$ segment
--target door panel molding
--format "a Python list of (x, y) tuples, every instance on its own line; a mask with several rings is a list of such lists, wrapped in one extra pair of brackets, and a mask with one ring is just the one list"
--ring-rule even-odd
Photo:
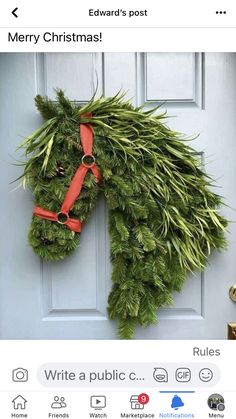
[(153, 106), (156, 104), (163, 103), (169, 105), (180, 105), (187, 108), (190, 107), (204, 109), (204, 77), (205, 71), (204, 58), (204, 54), (200, 53), (144, 53), (143, 65), (144, 67), (144, 102)]
[[(81, 243), (78, 248), (71, 257), (68, 257), (67, 261), (61, 261), (62, 265), (58, 267), (59, 262), (48, 263), (43, 261), (41, 264), (41, 284), (42, 306), (42, 315), (44, 319), (51, 317), (56, 317), (62, 320), (90, 320), (107, 319), (107, 311), (106, 313), (107, 300), (111, 285), (110, 280), (109, 248), (107, 226), (107, 213), (105, 204), (105, 200), (102, 198), (97, 202), (97, 206), (88, 223), (81, 233)], [(93, 235), (94, 243), (87, 243)], [(68, 276), (64, 278), (64, 272), (68, 271)], [(85, 252), (90, 254), (86, 257), (82, 254)], [(87, 268), (91, 269), (86, 276)], [(78, 297), (74, 294), (78, 292)], [(82, 247), (86, 247), (83, 251)]]

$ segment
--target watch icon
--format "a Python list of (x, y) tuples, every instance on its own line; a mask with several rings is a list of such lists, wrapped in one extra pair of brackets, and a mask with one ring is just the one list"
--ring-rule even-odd
[(106, 396), (102, 395), (96, 396), (97, 395), (92, 395), (90, 399), (90, 407), (96, 410), (100, 410), (105, 408), (106, 406)]

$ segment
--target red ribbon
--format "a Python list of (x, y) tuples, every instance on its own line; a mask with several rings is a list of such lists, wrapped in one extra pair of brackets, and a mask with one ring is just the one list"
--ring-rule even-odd
[[(84, 154), (82, 158), (82, 163), (78, 168), (71, 182), (66, 194), (60, 210), (58, 213), (43, 209), (40, 207), (36, 206), (33, 211), (33, 215), (62, 224), (66, 225), (69, 229), (75, 232), (81, 232), (82, 224), (79, 220), (70, 218), (69, 213), (80, 193), (83, 185), (84, 179), (88, 171), (91, 170), (95, 177), (97, 182), (100, 182), (102, 179), (99, 169), (95, 163), (95, 159), (92, 153), (93, 145), (93, 132), (91, 124), (80, 124), (80, 138), (82, 147)], [(92, 113), (88, 113), (86, 114), (80, 116), (88, 119), (92, 117)], [(90, 157), (93, 163), (86, 163), (84, 158), (87, 158)]]

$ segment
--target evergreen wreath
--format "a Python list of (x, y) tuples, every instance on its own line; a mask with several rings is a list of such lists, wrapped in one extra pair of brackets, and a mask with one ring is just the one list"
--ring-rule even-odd
[[(169, 129), (165, 123), (166, 113), (156, 113), (157, 108), (146, 111), (141, 107), (135, 107), (120, 94), (113, 97), (92, 98), (90, 102), (82, 106), (68, 100), (62, 90), (57, 90), (57, 101), (52, 101), (39, 95), (35, 99), (36, 105), (46, 122), (23, 142), (19, 147), (24, 147), (27, 159), (22, 177), (23, 185), (31, 188), (37, 207), (54, 214), (51, 219), (46, 219), (34, 212), (29, 233), (29, 243), (41, 258), (48, 261), (62, 259), (73, 252), (79, 244), (79, 228), (75, 231), (65, 224), (70, 221), (83, 224), (87, 220), (96, 204), (99, 194), (105, 195), (109, 213), (109, 224), (113, 287), (108, 300), (108, 311), (110, 319), (119, 319), (119, 337), (128, 339), (133, 337), (137, 325), (148, 326), (157, 322), (157, 310), (161, 307), (171, 304), (173, 291), (180, 291), (189, 271), (205, 269), (211, 250), (224, 248), (226, 244), (224, 235), (228, 221), (217, 211), (223, 200), (210, 189), (213, 180), (203, 172), (197, 153), (186, 142), (182, 135)], [(61, 206), (70, 185), (84, 155), (84, 150), (81, 143), (81, 126), (86, 126), (92, 130), (94, 141), (92, 153), (95, 157), (85, 165), (86, 170), (78, 199), (75, 199), (69, 215), (62, 214)], [(93, 165), (97, 175), (90, 169)]]

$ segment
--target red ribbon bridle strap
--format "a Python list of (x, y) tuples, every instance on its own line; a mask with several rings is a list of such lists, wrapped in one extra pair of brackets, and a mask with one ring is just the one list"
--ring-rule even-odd
[[(34, 208), (33, 215), (62, 224), (66, 225), (70, 230), (77, 232), (81, 231), (82, 224), (79, 220), (73, 219), (69, 217), (69, 212), (73, 206), (79, 195), (81, 191), (83, 185), (84, 179), (88, 171), (91, 170), (95, 177), (97, 182), (101, 181), (102, 178), (99, 169), (95, 163), (95, 159), (92, 153), (93, 145), (93, 132), (92, 128), (90, 124), (80, 124), (80, 139), (84, 154), (82, 158), (82, 162), (75, 174), (71, 182), (66, 194), (59, 213), (55, 213), (51, 211), (43, 209), (37, 206)], [(91, 118), (93, 114), (85, 114), (80, 117), (87, 117)], [(92, 163), (86, 163), (84, 160), (89, 157), (92, 161)]]
[(58, 223), (66, 225), (69, 229), (75, 232), (79, 233), (81, 232), (82, 224), (79, 220), (71, 218), (65, 214), (63, 213), (67, 219), (63, 222), (61, 222), (58, 218), (59, 212), (58, 214), (50, 211), (49, 210), (45, 210), (40, 207), (38, 207), (36, 206), (33, 211), (33, 215), (37, 216), (44, 219), (53, 221)]
[[(91, 170), (95, 177), (97, 182), (101, 181), (101, 176), (99, 170), (96, 165), (94, 156), (92, 155), (93, 141), (93, 131), (91, 125), (80, 124), (80, 139), (84, 154), (82, 158), (82, 163), (77, 170), (71, 182), (67, 192), (63, 203), (60, 211), (67, 214), (73, 206), (79, 195), (81, 191), (83, 185), (84, 179), (88, 171)], [(91, 157), (93, 161), (91, 164), (86, 164), (83, 160), (87, 157)], [(91, 118), (92, 114), (85, 114)]]

